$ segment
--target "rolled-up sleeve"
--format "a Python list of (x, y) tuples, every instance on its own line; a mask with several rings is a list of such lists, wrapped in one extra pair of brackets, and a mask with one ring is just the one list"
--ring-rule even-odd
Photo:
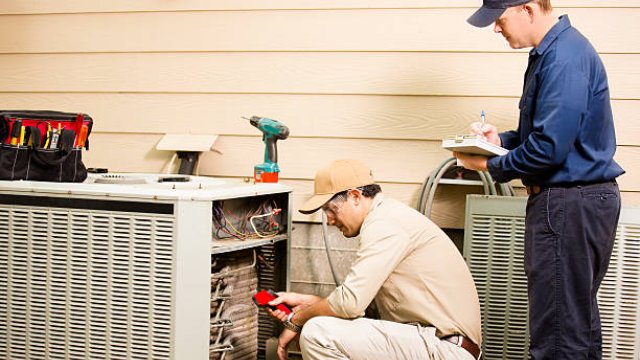
[(382, 219), (378, 219), (364, 224), (356, 261), (353, 265), (343, 284), (335, 289), (328, 297), (329, 307), (341, 318), (356, 318), (364, 315), (364, 311), (374, 298), (386, 280), (402, 259), (408, 254), (410, 243), (408, 235)]

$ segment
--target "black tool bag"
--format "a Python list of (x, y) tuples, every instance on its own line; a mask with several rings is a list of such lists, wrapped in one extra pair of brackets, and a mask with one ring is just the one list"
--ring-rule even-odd
[(82, 148), (90, 149), (88, 139), (94, 121), (87, 114), (52, 111), (0, 110), (0, 176), (0, 180), (26, 180), (68, 182), (83, 182), (87, 176), (87, 170), (82, 161)]

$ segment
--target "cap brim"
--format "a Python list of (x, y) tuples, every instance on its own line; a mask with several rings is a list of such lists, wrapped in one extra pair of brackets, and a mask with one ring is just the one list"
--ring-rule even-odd
[(324, 204), (332, 198), (336, 194), (321, 194), (319, 195), (315, 195), (310, 198), (299, 208), (298, 212), (305, 214), (311, 214), (315, 212), (321, 208)]
[(506, 9), (495, 9), (482, 6), (472, 16), (467, 19), (467, 22), (472, 25), (478, 27), (486, 27), (494, 23), (504, 13)]

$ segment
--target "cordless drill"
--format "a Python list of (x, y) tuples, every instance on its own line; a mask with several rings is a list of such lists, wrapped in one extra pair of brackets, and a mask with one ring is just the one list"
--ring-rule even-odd
[(276, 144), (277, 140), (285, 140), (289, 135), (289, 129), (281, 123), (272, 119), (257, 116), (253, 116), (248, 120), (252, 125), (260, 130), (263, 134), (263, 141), (265, 145), (264, 163), (260, 164), (254, 166), (254, 180), (256, 183), (261, 182), (278, 182), (278, 174), (280, 170), (277, 163), (277, 149)]

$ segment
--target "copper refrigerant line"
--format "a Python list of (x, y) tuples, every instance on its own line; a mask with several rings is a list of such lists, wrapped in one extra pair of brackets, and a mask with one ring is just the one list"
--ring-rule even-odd
[[(228, 264), (216, 272), (212, 272), (211, 279), (212, 294), (211, 299), (211, 311), (212, 315), (210, 330), (210, 359), (224, 360), (230, 355), (234, 359), (255, 358), (257, 351), (257, 309), (250, 301), (250, 296), (256, 291), (258, 282), (256, 268), (258, 257), (256, 250), (252, 250), (252, 264), (233, 269)], [(237, 303), (246, 296), (238, 296), (238, 292), (242, 293), (246, 292), (247, 303)], [(218, 265), (218, 258), (212, 262), (212, 269)]]

